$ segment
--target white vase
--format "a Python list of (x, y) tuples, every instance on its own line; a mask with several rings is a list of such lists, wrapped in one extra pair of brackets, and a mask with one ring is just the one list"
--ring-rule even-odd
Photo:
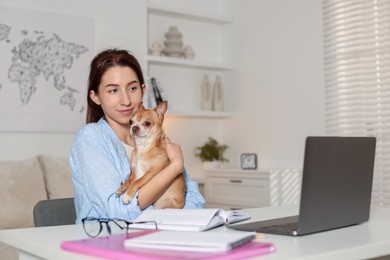
[(222, 81), (220, 76), (218, 75), (215, 80), (213, 86), (213, 102), (212, 107), (214, 111), (223, 111), (224, 109), (224, 91)]
[(221, 167), (221, 161), (205, 161), (204, 160), (203, 165), (204, 170), (211, 170), (220, 169)]
[(212, 90), (207, 74), (205, 74), (202, 81), (201, 86), (201, 104), (202, 110), (204, 110), (208, 111), (212, 110), (212, 105), (213, 101)]

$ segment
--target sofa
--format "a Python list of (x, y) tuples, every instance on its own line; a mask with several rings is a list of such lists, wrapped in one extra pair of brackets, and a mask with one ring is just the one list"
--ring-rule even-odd
[[(74, 197), (73, 187), (68, 158), (58, 158), (43, 154), (29, 159), (14, 161), (0, 161), (0, 229), (8, 229), (34, 227), (33, 218), (33, 209), (36, 203), (41, 200)], [(0, 259), (18, 259), (18, 254), (16, 249), (0, 242)]]

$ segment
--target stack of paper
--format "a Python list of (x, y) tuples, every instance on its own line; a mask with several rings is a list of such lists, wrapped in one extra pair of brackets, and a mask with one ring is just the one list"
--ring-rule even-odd
[(239, 231), (231, 232), (218, 232), (214, 231), (204, 232), (178, 231), (162, 231), (158, 232), (155, 232), (145, 235), (125, 240), (125, 247), (130, 248), (146, 248), (170, 250), (190, 251), (211, 252), (224, 252), (239, 247), (252, 241), (256, 236), (256, 232), (243, 232)]

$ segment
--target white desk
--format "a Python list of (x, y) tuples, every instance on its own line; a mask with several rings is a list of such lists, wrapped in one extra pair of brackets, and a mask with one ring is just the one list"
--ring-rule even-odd
[[(369, 222), (354, 226), (310, 235), (299, 237), (293, 237), (273, 235), (266, 235), (265, 241), (274, 242), (277, 251), (265, 256), (258, 259), (360, 259), (366, 259), (386, 255), (390, 255), (390, 208), (385, 208), (373, 207), (371, 211), (371, 216)], [(65, 252), (60, 247), (60, 243), (64, 240), (70, 240), (86, 238), (83, 230), (82, 225), (69, 225), (67, 226), (48, 227), (5, 230), (0, 230), (0, 241), (4, 242), (17, 248), (20, 250), (20, 259), (39, 259), (39, 258), (60, 260), (61, 259), (97, 259), (80, 254)], [(251, 221), (262, 220), (296, 214), (298, 208), (290, 206), (283, 206), (279, 207), (270, 207), (244, 210), (252, 216)], [(235, 232), (224, 227), (221, 227), (213, 230), (220, 232)]]

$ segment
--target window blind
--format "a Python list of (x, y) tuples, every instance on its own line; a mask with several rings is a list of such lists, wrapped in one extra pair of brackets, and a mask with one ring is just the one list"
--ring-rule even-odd
[(390, 0), (323, 0), (324, 47), (325, 108), (325, 123), (327, 135), (349, 135), (372, 136), (377, 137), (376, 157), (372, 200), (373, 204), (390, 206)]

